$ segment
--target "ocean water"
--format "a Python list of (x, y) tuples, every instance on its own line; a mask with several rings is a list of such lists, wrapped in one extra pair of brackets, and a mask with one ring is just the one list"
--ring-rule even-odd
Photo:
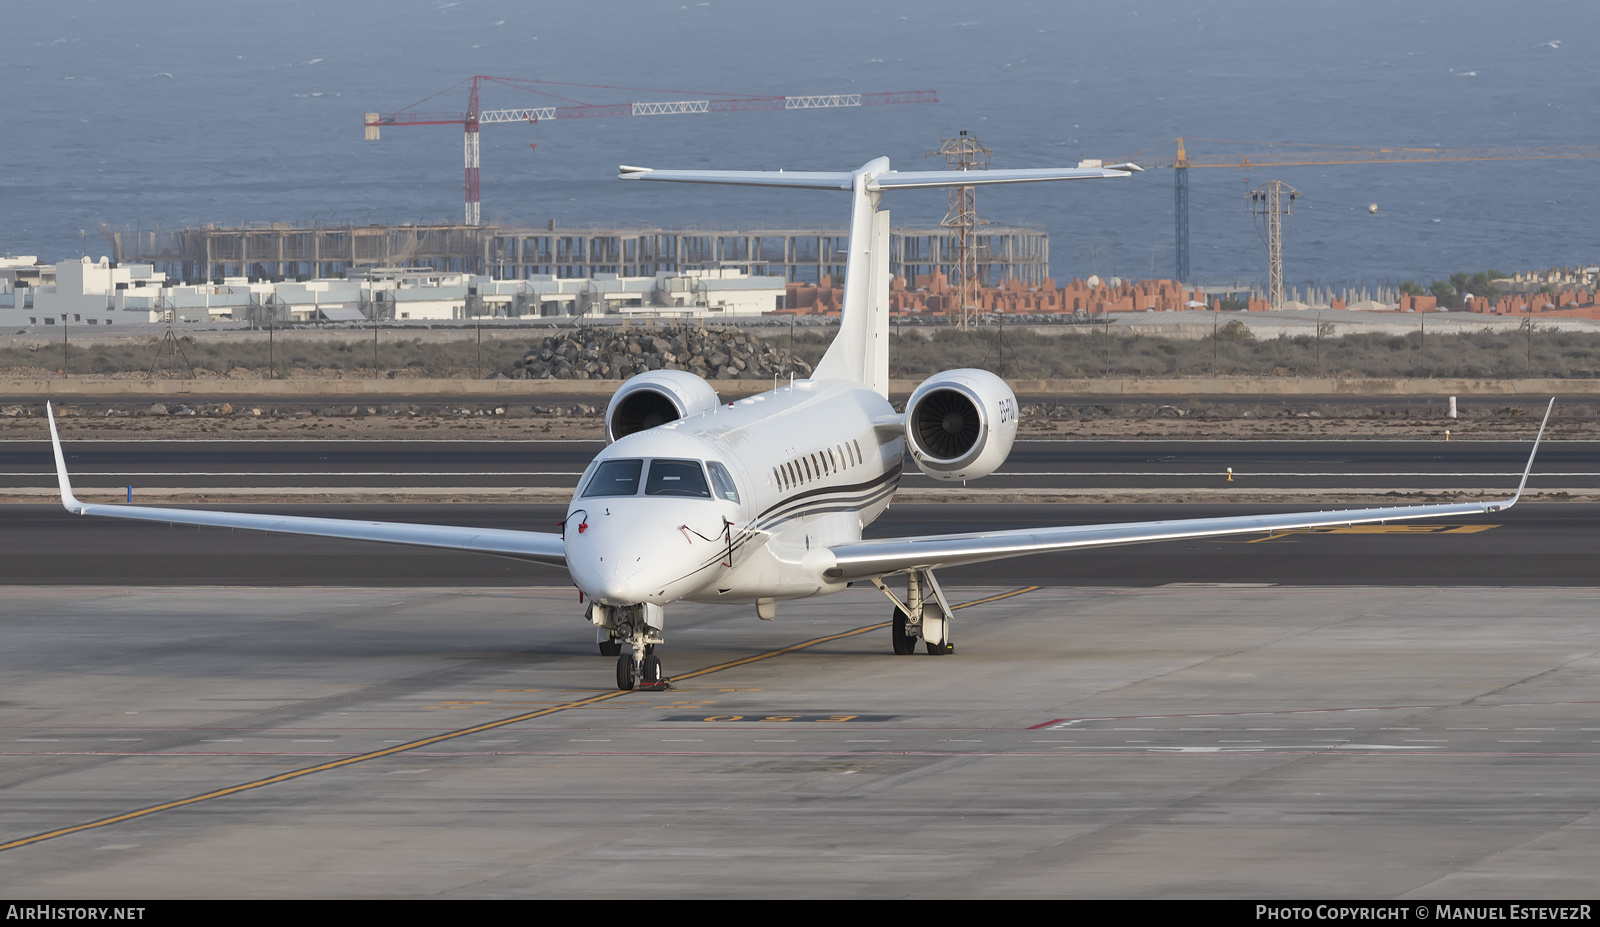
[[(1175, 136), (1260, 142), (1465, 148), (1600, 144), (1600, 5), (1590, 0), (1417, 0), (993, 2), (934, 0), (799, 0), (783, 3), (611, 0), (566, 4), (478, 0), (398, 0), (394, 2), (5, 0), (6, 42), (0, 48), (0, 248), (53, 260), (106, 253), (100, 226), (259, 222), (382, 222), (459, 220), (462, 200), (461, 131), (449, 126), (384, 129), (381, 142), (362, 141), (362, 113), (394, 111), (478, 73), (603, 86), (548, 88), (562, 98), (597, 103), (686, 98), (626, 88), (666, 88), (751, 95), (937, 89), (941, 103), (840, 110), (589, 119), (482, 129), (483, 218), (504, 222), (844, 225), (845, 198), (824, 192), (632, 184), (614, 180), (617, 163), (684, 168), (846, 169), (883, 154), (899, 168), (937, 167), (940, 137), (966, 129), (994, 151), (991, 167), (1073, 165), (1079, 158), (1170, 155)], [(1197, 280), (1263, 280), (1267, 258), (1244, 196), (1250, 185), (1280, 178), (1302, 191), (1284, 252), (1288, 283), (1429, 280), (1456, 271), (1600, 263), (1600, 159), (1575, 160), (1191, 171), (1192, 266)], [(1055, 276), (1173, 274), (1172, 171), (1157, 170), (1131, 179), (980, 190), (978, 211), (993, 222), (1039, 224), (1050, 231)], [(896, 223), (936, 223), (947, 208), (943, 191), (916, 191), (889, 200)], [(484, 108), (540, 104), (546, 98), (491, 85), (481, 98)], [(463, 110), (466, 87), (440, 94), (427, 108)], [(1242, 149), (1195, 140), (1194, 154)]]

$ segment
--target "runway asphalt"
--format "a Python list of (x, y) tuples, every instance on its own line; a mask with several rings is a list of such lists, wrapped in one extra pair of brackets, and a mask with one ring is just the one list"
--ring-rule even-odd
[[(1527, 442), (1439, 441), (1020, 441), (1001, 471), (972, 485), (993, 489), (1232, 489), (1487, 490), (1514, 487), (1529, 454)], [(604, 445), (599, 442), (270, 441), (66, 442), (64, 449), (77, 486), (100, 490), (165, 488), (516, 487), (573, 488), (584, 467)], [(1536, 468), (1542, 487), (1575, 490), (1600, 489), (1600, 441), (1549, 442), (1542, 446)], [(55, 480), (48, 442), (0, 442), (0, 488), (53, 488)], [(903, 485), (909, 488), (937, 485), (908, 462)]]
[[(1326, 529), (1270, 537), (1173, 542), (1029, 557), (943, 571), (946, 585), (1154, 586), (1172, 582), (1343, 585), (1593, 586), (1600, 583), (1600, 505), (1525, 502), (1507, 513), (1441, 523)], [(560, 571), (498, 558), (365, 543), (74, 517), (55, 505), (0, 505), (0, 584), (30, 584), (414, 586), (467, 583), (489, 587), (566, 583)], [(897, 504), (868, 530), (871, 538), (1055, 525), (1154, 520), (1293, 510), (1294, 506), (1042, 504), (1018, 505)], [(335, 517), (554, 531), (566, 508), (556, 505), (399, 505), (241, 506), (243, 510)]]
[[(864, 585), (824, 599), (780, 603), (776, 622), (757, 621), (749, 605), (675, 605), (660, 652), (674, 690), (620, 693), (562, 571), (491, 558), (368, 544), (78, 518), (53, 505), (0, 505), (0, 688), (0, 884), (26, 898), (338, 897), (1183, 898), (1591, 898), (1600, 860), (1599, 626), (1594, 610), (1600, 506), (1530, 502), (1490, 518), (1082, 551), (940, 572), (958, 604), (954, 656), (891, 654), (884, 597)], [(1462, 473), (1508, 486), (1524, 446), (1416, 446), (1273, 448), (1186, 444), (1166, 462), (1152, 445), (1022, 447), (1018, 479), (1044, 485), (1142, 465), (1191, 482), (1215, 466), (1214, 452), (1258, 453), (1259, 468), (1322, 468), (1325, 477)], [(455, 446), (410, 450), (424, 457), (309, 460), (374, 448), (143, 446), (154, 457), (128, 464), (122, 446), (74, 462), (104, 479), (200, 463), (192, 453), (238, 454), (202, 463), (240, 483), (289, 468), (389, 467), (414, 484), (420, 472), (521, 472), (516, 446), (490, 465)], [(1234, 514), (1296, 506), (896, 504), (871, 536)], [(563, 505), (240, 505), (240, 509), (553, 531)], [(1588, 448), (1556, 444), (1550, 461), (1577, 471)], [(593, 446), (545, 449), (585, 461)], [(12, 476), (38, 461), (11, 457)]]

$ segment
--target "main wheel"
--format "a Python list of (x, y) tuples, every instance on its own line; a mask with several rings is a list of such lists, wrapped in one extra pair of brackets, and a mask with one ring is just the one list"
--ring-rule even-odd
[(621, 690), (627, 691), (632, 690), (636, 687), (637, 679), (635, 675), (634, 664), (631, 653), (622, 653), (619, 657), (617, 663), (617, 687)]
[(622, 643), (614, 639), (605, 641), (599, 642), (598, 646), (601, 654), (605, 656), (616, 656), (620, 654), (622, 649)]
[(643, 676), (642, 683), (647, 684), (655, 684), (660, 682), (662, 677), (661, 659), (653, 654), (648, 654), (643, 661)]
[(954, 654), (954, 649), (953, 644), (946, 642), (936, 644), (931, 642), (925, 642), (927, 653), (931, 655), (939, 655)]
[(894, 611), (891, 633), (893, 652), (898, 655), (907, 655), (915, 652), (916, 638), (907, 634), (907, 617), (904, 611), (897, 607)]

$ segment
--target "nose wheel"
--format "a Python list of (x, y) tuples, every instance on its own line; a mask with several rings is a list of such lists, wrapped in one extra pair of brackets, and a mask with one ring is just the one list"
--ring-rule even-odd
[(653, 653), (654, 645), (645, 646), (642, 657), (636, 651), (619, 655), (617, 663), (617, 687), (621, 690), (662, 691), (668, 688), (667, 680), (663, 672), (660, 658)]

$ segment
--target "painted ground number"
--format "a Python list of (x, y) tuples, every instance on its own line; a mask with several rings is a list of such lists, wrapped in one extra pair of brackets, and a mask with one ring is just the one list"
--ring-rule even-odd
[(722, 723), (748, 722), (757, 723), (833, 723), (878, 722), (891, 720), (896, 716), (888, 715), (835, 714), (803, 713), (770, 714), (752, 714), (692, 715), (676, 715), (665, 717), (663, 721), (678, 722)]

